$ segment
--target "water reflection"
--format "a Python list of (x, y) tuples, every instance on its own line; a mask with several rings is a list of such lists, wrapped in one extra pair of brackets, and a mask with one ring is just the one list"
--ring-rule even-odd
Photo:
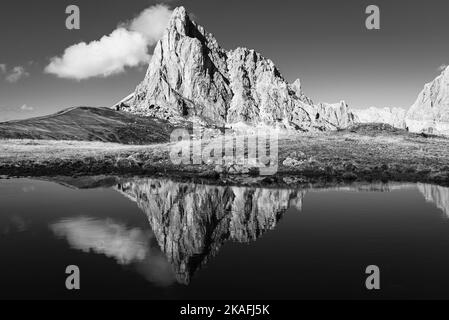
[[(1, 280), (5, 287), (13, 288), (20, 282), (26, 289), (31, 281), (36, 289), (40, 287), (38, 280), (55, 281), (53, 287), (58, 285), (60, 272), (68, 264), (83, 263), (83, 268), (89, 268), (92, 278), (86, 280), (91, 284), (98, 280), (98, 297), (138, 292), (137, 297), (177, 296), (218, 297), (278, 297), (320, 297), (322, 292), (339, 297), (347, 286), (346, 296), (363, 296), (363, 292), (351, 294), (360, 287), (360, 270), (372, 261), (390, 268), (396, 277), (389, 276), (386, 294), (412, 292), (416, 281), (431, 277), (436, 285), (426, 287), (425, 279), (417, 288), (426, 288), (429, 296), (441, 287), (436, 297), (448, 297), (449, 278), (439, 272), (449, 266), (447, 251), (449, 247), (449, 188), (429, 184), (379, 183), (360, 183), (327, 187), (307, 186), (291, 189), (270, 187), (228, 186), (175, 181), (161, 178), (59, 177), (42, 180), (15, 179), (0, 182), (0, 248), (2, 252)], [(43, 258), (46, 262), (40, 277), (22, 279), (24, 272), (17, 272), (17, 266), (34, 264)], [(118, 292), (101, 287), (106, 279), (119, 279)], [(321, 292), (317, 285), (327, 275), (325, 283), (332, 283)], [(416, 291), (411, 297), (425, 296)], [(404, 264), (410, 268), (408, 273), (404, 271)]]
[(153, 242), (154, 236), (152, 232), (139, 229), (140, 228), (129, 228), (125, 225), (114, 221), (110, 219), (101, 220), (87, 217), (78, 217), (76, 218), (64, 219), (51, 225), (50, 228), (58, 238), (65, 238), (73, 249), (77, 249), (87, 253), (92, 252), (113, 258), (121, 265), (135, 265), (140, 272), (150, 281), (161, 286), (167, 286), (174, 282), (174, 276), (170, 265), (165, 257), (157, 246)]
[(449, 188), (445, 187), (427, 184), (422, 184), (418, 184), (418, 189), (423, 195), (426, 201), (434, 204), (438, 208), (449, 218)]
[[(260, 188), (206, 185), (190, 183), (180, 183), (163, 179), (134, 179), (119, 184), (115, 189), (125, 196), (138, 204), (139, 208), (146, 214), (159, 246), (173, 266), (179, 283), (188, 284), (195, 272), (208, 262), (211, 257), (215, 256), (225, 242), (230, 241), (245, 243), (256, 240), (266, 232), (275, 228), (287, 210), (292, 207), (301, 210), (305, 193), (312, 191), (316, 192), (337, 191), (364, 192), (389, 192), (400, 190), (416, 188), (416, 184), (385, 183), (361, 184), (316, 189), (310, 188), (299, 190), (268, 188)], [(432, 185), (419, 184), (418, 189), (424, 196), (426, 200), (433, 203), (449, 217), (449, 188)]]
[(227, 187), (175, 182), (161, 179), (138, 179), (119, 184), (116, 189), (127, 197), (137, 202), (140, 209), (148, 216), (149, 222), (159, 245), (175, 269), (178, 282), (188, 284), (193, 273), (217, 253), (221, 246), (227, 241), (248, 242), (256, 240), (265, 232), (274, 228), (288, 208), (293, 207), (301, 209), (304, 191), (280, 189), (270, 189), (239, 187)]
[[(426, 184), (382, 183), (363, 183), (331, 187), (290, 189), (208, 185), (154, 178), (98, 179), (94, 177), (70, 178), (66, 177), (52, 180), (65, 187), (80, 188), (111, 188), (135, 203), (147, 218), (149, 228), (129, 227), (126, 215), (118, 218), (101, 218), (89, 216), (74, 216), (54, 221), (50, 224), (50, 229), (55, 236), (66, 241), (72, 249), (103, 255), (112, 259), (121, 266), (131, 266), (152, 283), (161, 286), (169, 286), (175, 283), (189, 284), (193, 276), (213, 258), (227, 242), (249, 243), (258, 239), (271, 230), (275, 229), (289, 208), (301, 212), (307, 193), (323, 193), (322, 199), (327, 199), (326, 192), (358, 192), (367, 193), (390, 192), (409, 189), (419, 191), (427, 202), (431, 203), (449, 218), (449, 188)], [(2, 221), (0, 234), (6, 235), (23, 232), (29, 229), (31, 221), (15, 213)], [(29, 183), (16, 188), (25, 193), (35, 192), (36, 187)], [(1, 196), (12, 197), (11, 188), (5, 188)]]
[(6, 223), (1, 224), (0, 229), (0, 234), (3, 235), (8, 235), (12, 233), (18, 233), (27, 231), (29, 227), (29, 224), (25, 219), (18, 215), (12, 215), (8, 220)]

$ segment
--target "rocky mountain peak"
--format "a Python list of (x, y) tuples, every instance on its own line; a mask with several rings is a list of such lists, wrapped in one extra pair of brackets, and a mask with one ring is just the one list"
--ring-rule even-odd
[(186, 22), (190, 22), (189, 16), (188, 15), (184, 7), (180, 5), (180, 7), (175, 8), (170, 19), (168, 27), (169, 30), (175, 30), (181, 34), (186, 35), (187, 35), (186, 31), (188, 23)]
[(449, 65), (445, 67), (442, 71), (442, 75), (445, 79), (449, 80)]
[(298, 96), (300, 96), (302, 94), (302, 90), (301, 81), (300, 79), (296, 79), (291, 85), (291, 86), (293, 90), (297, 95)]
[(401, 108), (391, 108), (387, 107), (383, 108), (370, 107), (365, 109), (354, 109), (353, 112), (356, 117), (356, 122), (365, 123), (383, 123), (388, 124), (396, 128), (402, 129), (406, 128), (405, 118), (406, 114), (406, 110)]
[[(321, 117), (316, 115), (323, 109), (315, 104), (301, 91), (301, 83), (298, 79), (292, 84), (287, 83), (273, 62), (254, 50), (241, 47), (228, 51), (221, 48), (213, 35), (191, 20), (184, 7), (179, 7), (174, 10), (165, 33), (156, 46), (145, 78), (131, 97), (120, 102), (116, 109), (124, 109), (133, 113), (175, 121), (185, 119), (199, 119), (207, 123), (220, 126), (241, 123), (252, 125), (266, 125), (278, 127), (297, 129), (305, 131), (314, 130), (335, 129), (335, 124), (346, 123), (352, 118), (347, 114), (342, 116), (347, 120), (341, 121), (332, 119), (333, 124), (326, 120), (326, 112)], [(340, 116), (341, 112), (333, 112), (333, 116)]]
[(416, 100), (407, 113), (406, 118), (407, 125), (411, 131), (422, 132), (449, 134), (449, 67), (446, 67), (441, 73), (441, 74), (432, 81), (426, 84)]

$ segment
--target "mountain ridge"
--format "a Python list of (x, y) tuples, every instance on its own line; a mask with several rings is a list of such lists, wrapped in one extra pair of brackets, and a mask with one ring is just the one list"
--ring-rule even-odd
[(407, 125), (411, 131), (424, 131), (430, 133), (442, 134), (449, 135), (449, 65), (435, 79), (425, 85), (423, 89), (418, 96), (414, 104), (410, 108), (407, 113), (406, 118)]
[(184, 7), (179, 7), (174, 10), (166, 31), (156, 46), (144, 80), (137, 87), (134, 93), (114, 106), (118, 110), (125, 110), (136, 114), (161, 118), (169, 121), (199, 117), (208, 123), (219, 125), (232, 125), (243, 123), (256, 126), (261, 124), (276, 127), (306, 131), (340, 129), (340, 123), (352, 123), (353, 119), (348, 108), (336, 109), (327, 104), (316, 105), (301, 91), (300, 79), (291, 84), (287, 82), (273, 62), (254, 50), (241, 47), (231, 50), (222, 49), (213, 35), (190, 19)]
[(198, 117), (214, 124), (231, 126), (241, 123), (252, 125), (268, 125), (276, 127), (306, 131), (319, 131), (344, 129), (356, 123), (385, 123), (397, 128), (417, 132), (449, 134), (449, 66), (444, 70), (441, 75), (425, 86), (414, 105), (408, 110), (400, 108), (384, 108), (352, 109), (343, 101), (339, 103), (315, 103), (303, 93), (299, 79), (292, 83), (288, 83), (273, 62), (254, 50), (241, 47), (231, 50), (222, 49), (213, 35), (190, 19), (184, 7), (179, 7), (174, 10), (165, 34), (157, 45), (144, 80), (139, 85), (134, 92), (114, 106), (117, 110), (123, 110), (142, 115), (150, 115), (171, 121), (175, 119)]
[(13, 120), (0, 123), (0, 137), (3, 139), (35, 139), (89, 141), (96, 141), (111, 142), (127, 144), (146, 144), (151, 143), (166, 142), (170, 140), (170, 133), (173, 127), (162, 120), (149, 118), (138, 117), (129, 113), (113, 111), (109, 108), (79, 107), (72, 107), (50, 115), (22, 120)]

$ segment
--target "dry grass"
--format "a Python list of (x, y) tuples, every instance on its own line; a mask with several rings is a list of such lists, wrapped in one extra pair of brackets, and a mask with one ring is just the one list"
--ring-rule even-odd
[(0, 158), (2, 162), (13, 160), (28, 160), (33, 159), (37, 161), (41, 161), (58, 158), (62, 159), (91, 156), (101, 158), (107, 155), (113, 155), (135, 151), (144, 151), (155, 147), (150, 145), (126, 145), (115, 143), (94, 142), (84, 141), (68, 141), (46, 140), (28, 140), (9, 139), (5, 140), (0, 140)]
[[(304, 180), (386, 180), (431, 182), (445, 185), (449, 184), (449, 139), (439, 137), (427, 137), (404, 132), (394, 133), (365, 129), (363, 133), (347, 131), (318, 134), (284, 134), (279, 136), (279, 169), (276, 177), (292, 176)], [(170, 143), (151, 145), (126, 145), (111, 143), (70, 141), (0, 140), (0, 173), (8, 175), (45, 175), (113, 174), (132, 173), (145, 174), (157, 172), (161, 173), (201, 175), (218, 178), (215, 164), (191, 165), (174, 165), (169, 158)], [(296, 160), (293, 165), (282, 165), (287, 157)], [(302, 159), (297, 159), (299, 151)]]
[(108, 108), (74, 107), (51, 115), (23, 120), (11, 121), (0, 123), (0, 138), (7, 139), (26, 139), (59, 140), (93, 141), (110, 142), (129, 144), (144, 144), (168, 142), (170, 133), (174, 129), (166, 122), (161, 120), (145, 117), (141, 117), (124, 112), (117, 112)]

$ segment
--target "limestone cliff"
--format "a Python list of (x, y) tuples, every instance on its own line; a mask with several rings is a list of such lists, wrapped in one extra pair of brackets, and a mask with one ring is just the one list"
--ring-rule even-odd
[(352, 117), (346, 107), (337, 109), (317, 106), (302, 91), (299, 79), (290, 85), (271, 60), (252, 50), (243, 48), (227, 51), (220, 47), (214, 36), (192, 20), (183, 7), (175, 8), (163, 37), (156, 46), (144, 80), (129, 97), (114, 106), (118, 109), (123, 109), (137, 114), (161, 118), (171, 121), (177, 121), (183, 119), (199, 119), (213, 125), (231, 125), (241, 123), (252, 125), (263, 125), (307, 131), (333, 129), (352, 122)]
[(406, 118), (407, 125), (412, 132), (424, 132), (440, 134), (449, 134), (449, 65), (439, 76), (429, 83), (425, 85), (423, 90), (419, 95), (415, 103), (411, 107), (407, 113)]
[(406, 127), (405, 119), (406, 111), (405, 109), (397, 108), (381, 108), (372, 107), (365, 109), (354, 109), (353, 112), (355, 116), (355, 121), (361, 123), (383, 123), (388, 124), (396, 128), (405, 129)]

